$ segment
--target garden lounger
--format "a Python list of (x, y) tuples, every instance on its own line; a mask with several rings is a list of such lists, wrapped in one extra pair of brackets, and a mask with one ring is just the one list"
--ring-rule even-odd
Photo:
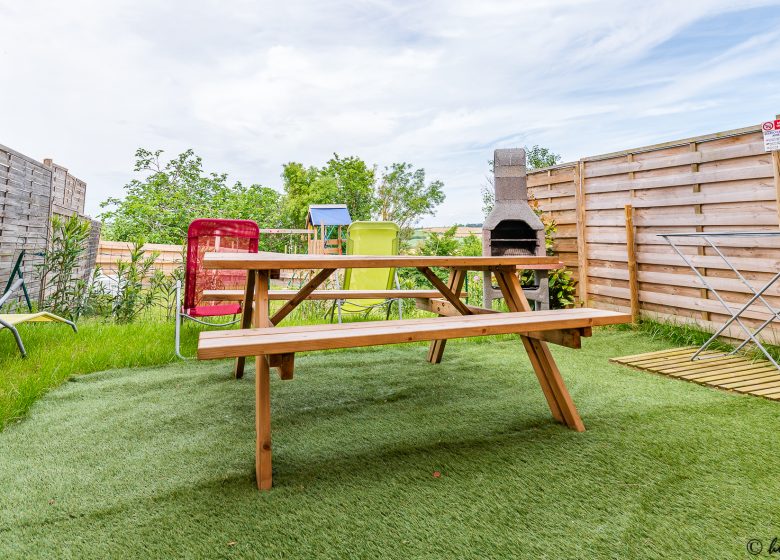
[[(347, 229), (347, 255), (360, 255), (393, 256), (399, 254), (400, 238), (400, 228), (393, 222), (381, 222), (355, 221)], [(373, 268), (369, 269), (345, 269), (343, 290), (352, 291), (381, 290), (391, 290), (395, 284), (395, 289), (400, 290), (395, 268)], [(333, 319), (334, 311), (338, 310), (338, 322), (341, 323), (342, 313), (353, 313), (366, 312), (376, 307), (387, 306), (386, 318), (388, 318), (394, 301), (398, 304), (399, 318), (403, 316), (402, 300), (398, 298), (382, 299), (356, 299), (336, 300), (331, 311), (331, 323)]]
[[(22, 314), (14, 313), (0, 313), (0, 330), (5, 329), (10, 330), (14, 337), (22, 357), (26, 357), (27, 353), (16, 326), (22, 323), (29, 322), (50, 322), (63, 323), (69, 325), (77, 333), (77, 327), (73, 322), (48, 312), (39, 312)], [(23, 286), (24, 283), (22, 279), (18, 279), (0, 299), (0, 307), (9, 299), (15, 290)]]

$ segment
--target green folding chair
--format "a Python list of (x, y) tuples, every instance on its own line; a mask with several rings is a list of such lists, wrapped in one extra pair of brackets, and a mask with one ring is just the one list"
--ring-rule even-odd
[[(347, 232), (347, 255), (362, 255), (391, 256), (399, 254), (400, 240), (400, 228), (393, 222), (384, 222), (355, 221), (349, 226)], [(400, 289), (397, 275), (394, 268), (374, 268), (370, 269), (346, 269), (342, 290), (388, 290), (393, 288)], [(342, 313), (367, 313), (376, 307), (387, 306), (386, 318), (389, 318), (393, 303), (397, 303), (400, 318), (402, 318), (403, 306), (401, 299), (391, 298), (392, 299), (360, 300), (336, 300), (331, 310), (331, 323), (333, 319), (334, 309), (338, 310), (338, 320), (341, 324)]]

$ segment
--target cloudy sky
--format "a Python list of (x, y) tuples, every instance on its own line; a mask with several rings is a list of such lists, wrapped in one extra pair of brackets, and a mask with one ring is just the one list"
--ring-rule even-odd
[(380, 166), (407, 160), (445, 182), (447, 201), (428, 225), (481, 221), (479, 186), (484, 182), (486, 163), (495, 148), (539, 144), (560, 152), (564, 160), (754, 124), (780, 113), (780, 2), (661, 1), (407, 1), (302, 2), (98, 0), (48, 1), (0, 0), (0, 143), (38, 159), (50, 156), (88, 183), (87, 212), (98, 214), (100, 200), (119, 194), (131, 176), (135, 148), (161, 148), (171, 155), (190, 147), (204, 158), (207, 170), (229, 173), (232, 179), (279, 188), (281, 164), (291, 160), (320, 165), (334, 153), (359, 156)]

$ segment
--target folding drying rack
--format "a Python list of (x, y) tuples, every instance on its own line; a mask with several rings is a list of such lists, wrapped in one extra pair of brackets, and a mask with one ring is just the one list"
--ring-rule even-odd
[[(775, 367), (780, 370), (780, 366), (757, 338), (760, 332), (766, 328), (773, 320), (780, 319), (780, 309), (776, 309), (762, 296), (780, 277), (780, 271), (773, 275), (771, 279), (756, 290), (731, 262), (717, 245), (717, 241), (726, 238), (780, 238), (780, 232), (698, 232), (694, 233), (675, 233), (659, 234), (685, 262), (693, 271), (706, 289), (710, 291), (721, 304), (730, 317), (691, 357), (692, 361), (725, 356), (735, 354), (751, 341)], [(692, 258), (697, 255), (685, 255), (674, 242), (685, 238), (695, 238), (702, 239), (707, 247), (712, 248), (725, 264), (748, 289), (753, 294), (748, 301), (738, 308), (725, 301), (704, 275), (700, 273)], [(701, 354), (719, 335), (736, 322), (745, 333), (746, 337), (734, 350), (725, 354), (702, 356)], [(741, 320), (741, 315), (759, 299), (767, 308), (770, 314), (769, 318), (754, 330), (749, 327)]]

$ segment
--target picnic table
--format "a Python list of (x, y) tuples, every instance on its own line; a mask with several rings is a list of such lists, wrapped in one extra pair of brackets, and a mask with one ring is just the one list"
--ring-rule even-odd
[[(427, 256), (297, 255), (262, 253), (206, 253), (203, 263), (206, 269), (246, 270), (248, 274), (243, 299), (243, 313), (240, 330), (201, 332), (198, 348), (198, 359), (236, 358), (234, 373), (236, 378), (242, 377), (245, 357), (256, 356), (256, 467), (258, 489), (271, 489), (270, 368), (278, 368), (281, 379), (293, 379), (295, 352), (424, 341), (430, 341), (427, 358), (432, 364), (441, 362), (447, 339), (511, 333), (519, 334), (554, 419), (575, 431), (584, 431), (584, 426), (546, 342), (550, 342), (578, 348), (581, 336), (590, 336), (592, 326), (630, 322), (631, 315), (602, 310), (582, 308), (532, 312), (523, 292), (517, 273), (524, 269), (554, 269), (562, 266), (557, 258), (542, 256), (494, 256), (471, 257)], [(304, 301), (339, 268), (416, 268), (427, 278), (441, 297), (420, 302), (420, 306), (438, 314), (437, 318), (291, 327), (275, 327)], [(510, 312), (502, 313), (465, 304), (460, 298), (467, 271), (484, 271), (494, 274)], [(272, 272), (281, 269), (313, 269), (319, 271), (274, 313), (270, 313), (269, 283)], [(445, 283), (432, 271), (433, 266), (448, 269), (448, 279)]]

